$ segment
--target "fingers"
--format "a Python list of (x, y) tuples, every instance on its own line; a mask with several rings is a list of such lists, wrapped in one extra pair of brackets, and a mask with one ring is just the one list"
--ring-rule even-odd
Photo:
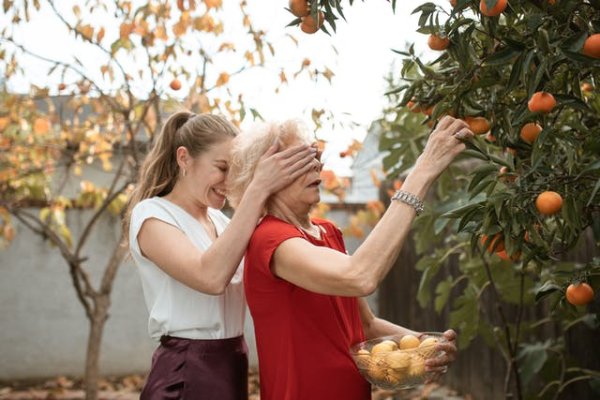
[(439, 121), (437, 125), (436, 130), (443, 130), (447, 128), (455, 119), (453, 117), (446, 115)]
[(313, 158), (310, 162), (304, 164), (304, 160), (301, 160), (290, 166), (289, 171), (287, 175), (287, 181), (292, 182), (299, 177), (308, 172), (312, 169), (315, 168), (321, 169), (323, 164), (317, 160)]
[(267, 158), (277, 153), (278, 150), (280, 145), (279, 146), (279, 141), (275, 141), (267, 150), (262, 157), (263, 158)]
[(309, 154), (309, 153), (314, 155), (316, 152), (315, 148), (306, 144), (298, 144), (300, 145), (295, 145), (288, 148), (278, 153), (278, 156), (282, 159), (286, 160), (295, 156), (299, 156), (300, 158), (304, 156), (303, 154)]
[(455, 331), (451, 329), (449, 329), (443, 333), (444, 338), (449, 341), (453, 341), (456, 339), (457, 335)]
[(454, 133), (453, 136), (457, 139), (462, 141), (467, 140), (473, 137), (473, 132), (469, 130), (471, 129), (466, 128), (462, 128), (462, 129)]

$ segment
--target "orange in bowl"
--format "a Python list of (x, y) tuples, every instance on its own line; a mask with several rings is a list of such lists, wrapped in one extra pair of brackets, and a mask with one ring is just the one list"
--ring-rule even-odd
[(446, 341), (442, 333), (434, 332), (428, 332), (417, 335), (400, 335), (386, 336), (357, 343), (350, 349), (350, 353), (361, 375), (372, 384), (383, 389), (390, 390), (407, 389), (423, 383), (429, 378), (429, 374), (426, 370), (425, 363), (428, 359), (440, 356), (443, 352), (436, 350), (437, 344)]

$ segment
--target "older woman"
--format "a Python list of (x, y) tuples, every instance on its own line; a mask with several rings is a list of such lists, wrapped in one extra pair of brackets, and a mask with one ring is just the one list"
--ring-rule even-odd
[[(422, 209), (422, 199), (435, 179), (465, 147), (461, 140), (473, 135), (462, 120), (445, 117), (431, 134), (424, 150), (381, 220), (353, 255), (347, 255), (340, 230), (328, 220), (309, 218), (310, 209), (319, 202), (320, 173), (322, 165), (317, 155), (312, 170), (297, 178), (293, 183), (271, 195), (265, 204), (265, 216), (255, 230), (246, 252), (244, 278), (246, 297), (254, 322), (260, 368), (261, 400), (343, 399), (348, 400), (370, 400), (370, 385), (360, 375), (349, 354), (351, 345), (367, 339), (386, 335), (415, 333), (407, 329), (375, 317), (363, 297), (374, 292), (397, 258), (414, 218)], [(260, 155), (276, 140), (285, 147), (312, 141), (310, 135), (297, 122), (289, 121), (281, 124), (267, 124), (238, 138), (232, 153), (229, 180), (231, 190), (229, 199), (235, 208), (253, 176)], [(453, 361), (456, 352), (454, 331), (449, 330), (445, 334), (449, 342), (437, 345), (444, 355), (427, 362), (427, 369), (436, 371)]]

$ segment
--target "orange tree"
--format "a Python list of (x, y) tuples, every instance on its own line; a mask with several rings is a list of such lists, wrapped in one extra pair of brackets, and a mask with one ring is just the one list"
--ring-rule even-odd
[[(444, 4), (424, 3), (413, 11), (419, 16), (418, 28), (437, 57), (432, 61), (425, 61), (411, 48), (398, 52), (403, 58), (403, 67), (390, 92), (395, 105), (380, 122), (389, 133), (383, 136), (380, 149), (389, 153), (383, 163), (391, 177), (410, 167), (423, 146), (428, 130), (414, 132), (402, 128), (409, 110), (423, 113), (423, 125), (431, 125), (447, 114), (464, 119), (478, 135), (467, 144), (468, 149), (452, 169), (439, 179), (434, 206), (416, 221), (417, 250), (423, 255), (416, 268), (423, 272), (418, 301), (424, 304), (431, 300), (430, 284), (450, 255), (460, 254), (460, 274), (441, 281), (435, 288), (435, 309), (451, 306), (451, 325), (460, 330), (459, 343), (464, 348), (478, 335), (500, 351), (507, 363), (506, 394), (518, 397), (559, 398), (573, 382), (589, 382), (589, 391), (599, 391), (600, 372), (581, 365), (569, 355), (564, 339), (576, 324), (585, 323), (598, 335), (600, 323), (598, 312), (588, 305), (600, 287), (600, 260), (590, 255), (576, 262), (571, 252), (592, 235), (597, 256), (600, 239), (600, 51), (600, 0), (558, 0), (456, 0)], [(336, 16), (343, 16), (340, 1), (311, 1), (312, 16), (323, 10), (325, 20), (334, 30)], [(548, 339), (541, 329), (545, 324), (554, 323), (562, 334)], [(483, 308), (481, 300), (483, 295), (491, 297), (497, 306), (492, 315)], [(533, 308), (546, 310), (545, 318), (525, 318)], [(448, 304), (451, 292), (457, 296)]]
[[(586, 40), (600, 30), (599, 3), (574, 1), (549, 2), (537, 1), (458, 1), (455, 7), (427, 3), (418, 7), (420, 33), (448, 38), (449, 44), (434, 61), (425, 63), (410, 49), (403, 51), (404, 71), (416, 71), (417, 77), (403, 76), (405, 83), (395, 87), (401, 108), (412, 102), (424, 109), (433, 107), (427, 122), (433, 123), (446, 114), (464, 118), (479, 135), (470, 143), (463, 159), (454, 169), (452, 182), (442, 178), (438, 190), (439, 200), (434, 210), (417, 222), (417, 234), (422, 240), (437, 241), (445, 246), (422, 258), (416, 268), (424, 271), (418, 300), (428, 302), (429, 284), (450, 254), (461, 253), (460, 275), (441, 281), (435, 288), (435, 308), (440, 311), (445, 305), (453, 288), (461, 293), (452, 303), (451, 324), (461, 330), (460, 343), (464, 346), (478, 334), (499, 348), (506, 360), (512, 385), (505, 390), (517, 396), (557, 397), (573, 382), (588, 380), (597, 386), (600, 372), (583, 368), (568, 357), (562, 337), (544, 341), (539, 327), (546, 321), (524, 319), (522, 311), (536, 303), (549, 309), (550, 317), (565, 333), (578, 322), (586, 322), (598, 333), (598, 315), (583, 306), (593, 300), (593, 288), (599, 288), (600, 260), (592, 258), (577, 263), (570, 260), (570, 253), (591, 231), (597, 243), (600, 239), (600, 125), (600, 96), (595, 88), (600, 78), (600, 60), (584, 50)], [(385, 161), (387, 168), (394, 171), (406, 166), (400, 160), (415, 149), (396, 143), (392, 149), (386, 143), (416, 139), (392, 135), (381, 143), (390, 153)], [(486, 316), (478, 303), (486, 290), (495, 298), (499, 319)], [(583, 301), (574, 304), (566, 291), (574, 287), (582, 294)], [(516, 317), (512, 318), (507, 309), (517, 308)], [(449, 237), (439, 236), (447, 230), (454, 233)], [(552, 368), (557, 359), (561, 368)]]
[[(127, 251), (119, 239), (105, 248), (104, 266), (91, 265), (89, 244), (101, 219), (111, 218), (118, 222), (145, 153), (166, 114), (182, 106), (198, 113), (215, 112), (227, 115), (238, 125), (247, 115), (260, 118), (258, 111), (245, 104), (243, 88), (237, 84), (251, 70), (272, 60), (275, 50), (265, 31), (254, 27), (244, 0), (228, 15), (227, 25), (240, 33), (234, 37), (226, 35), (222, 0), (193, 0), (134, 2), (121, 0), (112, 2), (86, 1), (73, 2), (68, 6), (51, 0), (17, 2), (3, 1), (3, 26), (0, 32), (0, 147), (0, 239), (6, 243), (20, 239), (14, 225), (28, 228), (59, 251), (68, 267), (69, 276), (90, 325), (85, 372), (86, 398), (97, 398), (98, 364), (103, 329), (107, 319), (114, 278)], [(63, 35), (61, 51), (50, 52), (33, 48), (31, 42), (23, 42), (22, 31), (42, 22)], [(313, 78), (323, 75), (330, 79), (333, 72), (310, 67), (310, 60), (304, 59), (294, 76), (306, 72)], [(84, 219), (82, 231), (75, 231), (72, 210), (80, 210)], [(282, 69), (273, 90), (287, 82), (288, 72)]]

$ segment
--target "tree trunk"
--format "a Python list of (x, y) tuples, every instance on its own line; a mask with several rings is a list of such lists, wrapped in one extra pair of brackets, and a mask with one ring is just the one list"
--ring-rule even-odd
[(98, 400), (98, 383), (100, 375), (99, 364), (100, 351), (105, 323), (108, 318), (108, 311), (110, 303), (110, 294), (98, 294), (95, 298), (95, 303), (92, 318), (90, 321), (90, 329), (88, 337), (88, 343), (86, 356), (85, 373), (84, 379), (85, 395), (86, 400)]

